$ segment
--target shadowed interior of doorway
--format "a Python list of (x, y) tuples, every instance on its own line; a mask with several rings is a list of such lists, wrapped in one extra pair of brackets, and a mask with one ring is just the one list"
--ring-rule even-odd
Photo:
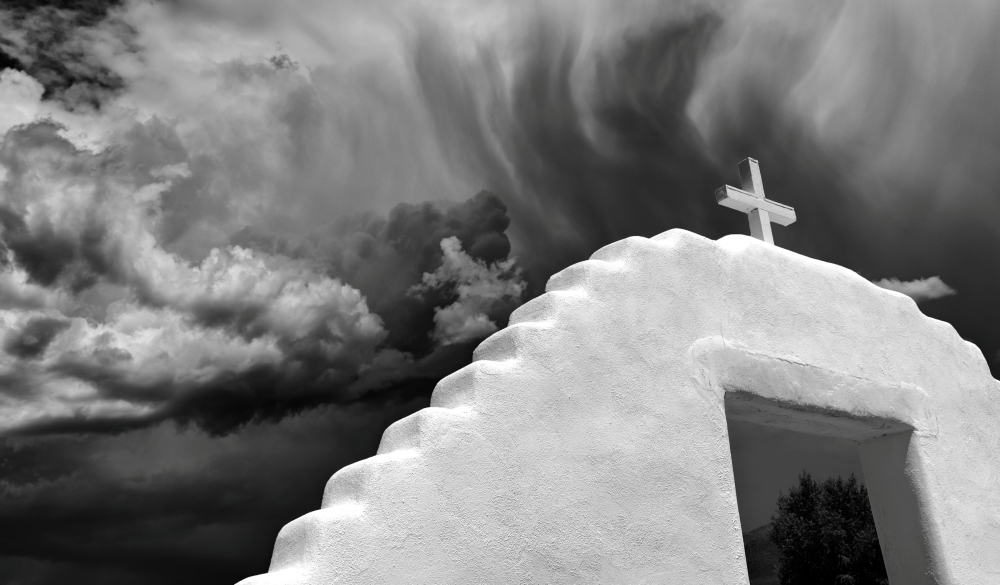
[[(791, 490), (798, 487), (801, 473), (806, 473), (819, 485), (832, 478), (848, 479), (852, 474), (861, 486), (865, 484), (858, 443), (848, 439), (794, 431), (779, 427), (736, 420), (731, 417), (727, 419), (736, 490), (750, 585), (775, 585), (779, 584), (780, 548), (771, 539), (772, 520), (778, 515), (778, 496), (788, 496)], [(865, 512), (870, 513), (870, 504), (865, 500)]]

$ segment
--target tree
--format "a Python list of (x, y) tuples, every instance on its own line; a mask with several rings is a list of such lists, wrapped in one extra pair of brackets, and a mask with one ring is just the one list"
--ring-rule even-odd
[(799, 477), (799, 485), (778, 498), (778, 516), (773, 518), (769, 538), (780, 550), (779, 580), (782, 585), (889, 585), (865, 486), (859, 485), (853, 473), (846, 481), (840, 477), (827, 479), (821, 486), (804, 470)]

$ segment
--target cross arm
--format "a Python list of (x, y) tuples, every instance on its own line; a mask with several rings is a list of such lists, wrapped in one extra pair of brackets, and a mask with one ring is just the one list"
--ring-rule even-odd
[(757, 197), (751, 193), (729, 186), (725, 186), (716, 190), (716, 199), (719, 204), (744, 213), (749, 213), (755, 209), (760, 209), (768, 212), (771, 221), (783, 226), (787, 226), (796, 221), (796, 215), (793, 208), (771, 200)]

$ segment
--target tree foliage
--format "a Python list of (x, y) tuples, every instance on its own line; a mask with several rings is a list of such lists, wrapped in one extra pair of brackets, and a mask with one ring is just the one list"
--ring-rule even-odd
[(779, 549), (781, 557), (779, 576), (781, 585), (888, 585), (888, 580), (865, 486), (859, 484), (853, 474), (846, 480), (837, 476), (819, 484), (804, 470), (799, 477), (799, 485), (778, 498), (778, 516), (772, 518), (770, 538)]

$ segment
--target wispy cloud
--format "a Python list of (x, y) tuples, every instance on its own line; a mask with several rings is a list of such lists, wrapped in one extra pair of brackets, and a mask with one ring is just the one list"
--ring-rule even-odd
[(902, 293), (912, 298), (918, 303), (936, 299), (957, 294), (957, 291), (950, 287), (937, 276), (927, 278), (904, 281), (894, 278), (881, 279), (873, 282), (880, 287)]

